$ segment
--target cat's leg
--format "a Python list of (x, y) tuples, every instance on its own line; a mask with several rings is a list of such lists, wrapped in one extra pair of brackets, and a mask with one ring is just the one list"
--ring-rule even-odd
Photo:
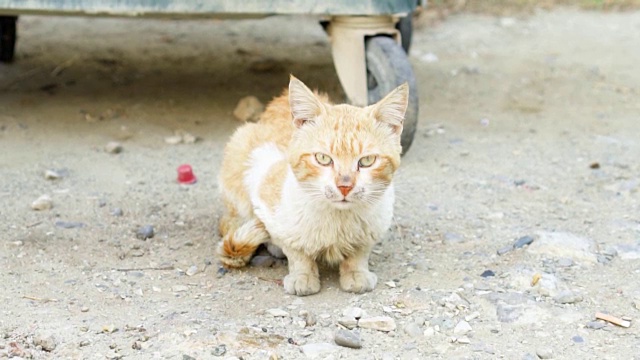
[[(260, 245), (269, 241), (270, 237), (262, 222), (255, 217), (243, 223), (232, 231), (227, 232), (224, 236), (217, 250), (220, 260), (225, 267), (230, 268), (237, 268), (245, 266), (250, 260), (255, 251)], [(233, 222), (230, 224), (237, 224)]]
[(377, 277), (374, 273), (369, 271), (368, 264), (370, 249), (367, 248), (358, 253), (353, 256), (346, 259), (340, 264), (340, 286), (345, 291), (357, 293), (361, 293), (370, 291), (374, 289), (377, 283)]
[(301, 296), (314, 294), (319, 292), (321, 287), (320, 283), (318, 266), (315, 260), (311, 258), (302, 252), (284, 247), (282, 249), (287, 257), (288, 262), (289, 274), (284, 278), (283, 283), (285, 291), (286, 293)]

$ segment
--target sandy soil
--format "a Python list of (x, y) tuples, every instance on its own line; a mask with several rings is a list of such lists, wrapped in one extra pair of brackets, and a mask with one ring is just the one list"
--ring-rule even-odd
[[(412, 58), (420, 89), (421, 113), (416, 139), (397, 176), (396, 226), (375, 250), (370, 263), (381, 281), (374, 292), (358, 296), (339, 291), (335, 272), (324, 271), (322, 293), (300, 299), (285, 295), (278, 282), (287, 272), (282, 263), (221, 274), (213, 254), (220, 211), (216, 180), (224, 142), (239, 124), (231, 114), (239, 98), (253, 94), (265, 102), (282, 91), (291, 73), (338, 99), (343, 98), (333, 67), (326, 36), (312, 18), (294, 18), (286, 24), (282, 18), (229, 22), (25, 17), (20, 20), (16, 63), (0, 69), (0, 358), (73, 359), (206, 359), (210, 358), (453, 359), (640, 359), (640, 335), (637, 324), (640, 302), (639, 132), (640, 126), (640, 13), (600, 13), (560, 9), (519, 19), (459, 14), (435, 26), (422, 26), (415, 30)], [(339, 320), (355, 308), (363, 309), (365, 316), (389, 316), (398, 328), (390, 332), (356, 328), (363, 349), (317, 345), (332, 342)], [(191, 187), (175, 184), (176, 167), (184, 162), (192, 165), (200, 181)], [(596, 311), (633, 319), (629, 328), (594, 321)], [(185, 131), (202, 139), (194, 144), (169, 145), (164, 140), (176, 131)], [(496, 252), (525, 235), (534, 238), (532, 245), (500, 255)], [(52, 210), (32, 211), (31, 203), (45, 193), (52, 197)], [(137, 229), (152, 224), (156, 236), (146, 240), (136, 238)], [(117, 155), (103, 151), (109, 141), (121, 141), (124, 150)], [(63, 177), (48, 181), (43, 173), (51, 168)], [(266, 310), (284, 309), (283, 317)]]

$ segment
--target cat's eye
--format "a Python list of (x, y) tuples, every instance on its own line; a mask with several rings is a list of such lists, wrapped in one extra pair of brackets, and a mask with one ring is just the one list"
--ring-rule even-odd
[(373, 165), (376, 159), (376, 156), (374, 155), (369, 155), (364, 157), (363, 157), (359, 160), (358, 165), (361, 168), (365, 168), (369, 167)]
[(321, 165), (323, 166), (327, 166), (331, 165), (333, 161), (331, 157), (325, 154), (321, 153), (316, 153), (315, 156), (316, 161)]

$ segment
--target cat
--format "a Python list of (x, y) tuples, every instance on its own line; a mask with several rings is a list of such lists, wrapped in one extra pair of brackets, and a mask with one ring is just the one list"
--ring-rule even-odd
[(289, 274), (282, 280), (286, 293), (302, 296), (317, 293), (321, 288), (318, 266), (319, 261), (339, 266), (339, 284), (344, 291), (359, 293), (370, 291), (376, 287), (377, 276), (368, 269), (368, 261), (372, 247), (389, 229), (393, 214), (394, 197), (393, 176), (400, 164), (401, 146), (400, 141), (408, 99), (408, 84), (401, 85), (377, 103), (363, 108), (345, 104), (333, 106), (326, 95), (311, 91), (303, 82), (291, 76), (288, 89), (270, 102), (257, 123), (246, 123), (234, 133), (225, 148), (219, 179), (219, 188), (226, 210), (220, 220), (219, 229), (222, 239), (217, 251), (221, 263), (228, 268), (238, 268), (246, 265), (261, 243), (279, 247), (287, 258)]

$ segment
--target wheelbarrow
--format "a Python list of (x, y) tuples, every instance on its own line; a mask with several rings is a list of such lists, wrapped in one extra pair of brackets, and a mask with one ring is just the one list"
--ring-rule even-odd
[(317, 15), (330, 38), (333, 60), (341, 84), (350, 103), (360, 106), (371, 104), (404, 82), (408, 82), (410, 89), (410, 97), (401, 140), (404, 154), (409, 149), (414, 137), (418, 115), (418, 97), (415, 77), (407, 55), (412, 35), (411, 14), (423, 0), (224, 0), (56, 0), (0, 0), (0, 61), (7, 63), (13, 61), (16, 38), (16, 22), (19, 15), (33, 14), (38, 15), (141, 17), (202, 18), (228, 19), (255, 18), (277, 15)]

